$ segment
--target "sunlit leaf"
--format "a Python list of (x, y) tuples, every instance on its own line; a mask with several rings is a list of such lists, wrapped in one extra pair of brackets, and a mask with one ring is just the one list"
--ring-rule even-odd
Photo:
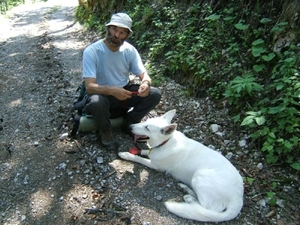
[(261, 117), (256, 117), (255, 120), (258, 125), (263, 125), (266, 121), (265, 117), (263, 116), (259, 116)]
[(300, 163), (295, 163), (291, 164), (291, 167), (297, 170), (300, 170)]
[(255, 117), (253, 116), (248, 116), (245, 118), (244, 119), (241, 124), (242, 126), (252, 124), (254, 120)]
[(258, 116), (261, 114), (259, 110), (259, 112), (253, 111), (250, 111), (246, 112), (247, 115)]
[(271, 61), (275, 56), (275, 54), (274, 53), (270, 53), (267, 55), (263, 55), (262, 57), (264, 61)]
[(243, 23), (237, 23), (239, 24), (235, 24), (235, 28), (239, 30), (244, 30), (248, 29), (249, 25), (241, 24)]
[(276, 86), (276, 90), (281, 90), (285, 85), (281, 83), (277, 85)]
[(255, 72), (259, 72), (263, 70), (265, 67), (265, 65), (261, 64), (262, 65), (257, 65), (257, 64), (253, 66), (253, 68)]
[(264, 40), (260, 39), (255, 40), (253, 43), (252, 41), (252, 46), (260, 45), (264, 43)]
[(264, 50), (263, 46), (257, 45), (254, 46), (252, 46), (252, 53), (254, 57), (258, 57), (259, 56), (266, 51)]
[(271, 19), (267, 18), (263, 18), (259, 21), (264, 24), (265, 24), (272, 21)]
[(271, 131), (268, 135), (272, 138), (275, 139), (276, 137), (274, 133), (272, 132)]
[(220, 17), (220, 15), (214, 14), (211, 15), (205, 18), (205, 20), (213, 20), (214, 21), (219, 19)]
[(282, 111), (286, 108), (286, 107), (282, 104), (276, 107), (270, 107), (268, 111), (269, 114), (274, 114), (278, 113)]

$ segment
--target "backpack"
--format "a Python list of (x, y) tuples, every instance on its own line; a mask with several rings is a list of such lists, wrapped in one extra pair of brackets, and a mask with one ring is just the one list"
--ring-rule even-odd
[[(78, 100), (73, 103), (73, 111), (75, 111), (75, 115), (71, 116), (73, 117), (73, 127), (71, 132), (71, 136), (74, 138), (78, 131), (87, 132), (97, 130), (98, 128), (95, 123), (93, 119), (92, 115), (88, 115), (85, 111), (85, 106), (87, 102), (88, 98), (88, 95), (86, 91), (85, 85), (85, 81), (83, 80), (81, 84), (77, 87), (76, 93), (79, 92), (79, 94), (77, 99)], [(123, 108), (120, 109), (119, 108), (111, 110), (111, 116), (110, 120), (112, 127), (120, 127), (128, 110), (129, 109)]]
[(78, 110), (78, 114), (82, 115), (83, 113), (84, 108), (87, 100), (88, 99), (88, 95), (85, 87), (85, 81), (83, 80), (81, 84), (78, 87), (76, 91), (76, 93), (79, 92), (79, 95), (76, 102), (73, 103), (73, 110)]
[(85, 114), (84, 110), (88, 97), (85, 86), (85, 81), (83, 80), (81, 84), (78, 87), (76, 91), (76, 93), (79, 92), (79, 94), (77, 99), (78, 100), (73, 103), (73, 110), (77, 112), (75, 113), (77, 114), (73, 115), (73, 127), (71, 132), (71, 136), (75, 136), (79, 128), (80, 124), (81, 117)]

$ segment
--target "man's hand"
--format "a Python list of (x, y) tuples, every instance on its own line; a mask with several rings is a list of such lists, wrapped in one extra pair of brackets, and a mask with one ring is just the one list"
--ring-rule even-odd
[(138, 92), (138, 96), (143, 97), (145, 97), (149, 95), (150, 91), (150, 86), (146, 83), (144, 83), (140, 85)]
[(141, 84), (138, 92), (139, 92), (138, 96), (143, 97), (144, 97), (148, 96), (150, 92), (151, 80), (151, 79), (146, 71), (145, 72), (139, 75), (140, 81), (141, 79)]
[(114, 87), (113, 94), (114, 97), (121, 101), (123, 101), (127, 99), (132, 97), (132, 95), (131, 91), (129, 91), (121, 87)]

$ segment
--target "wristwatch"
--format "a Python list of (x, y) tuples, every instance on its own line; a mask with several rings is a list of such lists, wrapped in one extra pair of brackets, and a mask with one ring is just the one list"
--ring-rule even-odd
[(152, 83), (148, 80), (144, 80), (144, 82), (143, 80), (141, 84), (147, 83), (147, 84), (150, 88), (151, 84)]

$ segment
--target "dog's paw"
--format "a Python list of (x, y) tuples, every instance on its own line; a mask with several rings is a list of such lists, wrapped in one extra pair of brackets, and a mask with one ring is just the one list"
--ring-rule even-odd
[(128, 152), (119, 152), (118, 154), (120, 158), (127, 160), (133, 160), (135, 157), (136, 156)]
[(190, 194), (191, 189), (185, 184), (183, 183), (178, 183), (177, 186), (177, 188), (181, 191), (185, 193)]
[(182, 191), (184, 191), (188, 188), (187, 185), (186, 185), (182, 183), (178, 183), (177, 186), (178, 184), (178, 189)]
[(178, 189), (185, 193), (186, 193), (194, 197), (196, 197), (196, 195), (194, 191), (189, 187), (186, 185), (182, 183), (178, 183)]
[(198, 202), (197, 201), (197, 199), (191, 195), (184, 195), (183, 198), (186, 203)]

